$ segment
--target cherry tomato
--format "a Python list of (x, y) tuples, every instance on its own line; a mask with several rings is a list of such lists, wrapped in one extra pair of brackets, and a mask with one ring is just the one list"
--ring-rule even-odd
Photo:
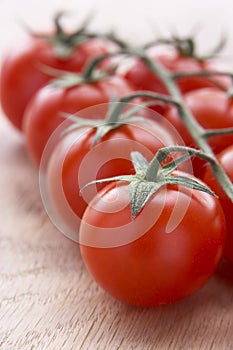
[[(194, 72), (202, 70), (216, 70), (218, 71), (223, 70), (223, 65), (213, 60), (208, 60), (200, 61), (194, 58), (184, 56), (178, 53), (178, 51), (172, 48), (165, 47), (153, 47), (148, 52), (149, 57), (157, 61), (168, 70), (172, 72)], [(125, 71), (124, 76), (140, 90), (150, 90), (156, 92), (168, 94), (168, 93), (164, 85), (157, 76), (155, 76), (151, 70), (149, 70), (143, 62), (135, 58)], [(201, 77), (185, 77), (177, 80), (177, 83), (182, 93), (206, 87), (216, 87), (216, 84), (211, 81), (211, 78)], [(229, 86), (229, 80), (226, 78), (215, 77), (216, 81), (223, 84), (225, 86)]]
[(27, 104), (36, 91), (37, 91), (51, 79), (51, 74), (45, 72), (42, 66), (47, 66), (62, 70), (67, 70), (77, 72), (81, 71), (84, 65), (96, 56), (109, 52), (109, 45), (103, 39), (92, 39), (84, 42), (78, 46), (66, 57), (59, 57), (56, 53), (52, 44), (46, 40), (41, 39), (33, 36), (28, 36), (10, 49), (3, 61), (1, 70), (0, 89), (0, 98), (3, 111), (15, 127), (21, 130), (22, 126), (22, 117)]
[[(32, 98), (25, 111), (23, 121), (23, 130), (25, 134), (27, 149), (34, 160), (39, 164), (44, 148), (48, 140), (52, 133), (64, 120), (61, 115), (61, 112), (71, 113), (75, 113), (88, 107), (109, 102), (114, 95), (119, 98), (130, 93), (132, 93), (133, 89), (125, 79), (119, 76), (112, 76), (108, 78), (94, 83), (86, 84), (78, 84), (69, 88), (50, 85), (44, 87)], [(91, 117), (95, 119), (99, 117), (97, 113), (97, 115), (92, 114)]]
[[(83, 216), (80, 231), (80, 245), (82, 257), (89, 272), (99, 285), (117, 299), (133, 305), (144, 306), (153, 306), (175, 302), (192, 294), (205, 284), (214, 272), (222, 256), (225, 239), (225, 224), (224, 215), (218, 200), (206, 193), (195, 190), (168, 185), (167, 189), (163, 187), (153, 195), (136, 217), (132, 219), (129, 202), (129, 192), (126, 182), (113, 182), (101, 190), (89, 204)], [(187, 209), (182, 215), (179, 222), (169, 234), (167, 230), (167, 226), (175, 206), (179, 208), (177, 214), (185, 205)], [(188, 200), (190, 205), (186, 206)]]
[[(200, 125), (205, 129), (220, 129), (233, 127), (233, 100), (227, 96), (226, 92), (213, 88), (206, 88), (190, 92), (184, 95), (184, 102)], [(175, 127), (180, 134), (186, 144), (193, 147), (195, 143), (181, 120), (175, 107), (171, 106), (164, 116), (175, 126)], [(216, 154), (233, 143), (233, 138), (232, 133), (228, 135), (220, 136), (214, 136), (209, 138), (209, 143)]]
[[(203, 181), (209, 185), (209, 186), (219, 197), (220, 202), (223, 208), (226, 220), (227, 233), (227, 237), (225, 250), (224, 254), (225, 258), (233, 263), (233, 227), (232, 218), (233, 208), (233, 204), (221, 187), (215, 178), (209, 166), (208, 165), (203, 176)], [(226, 172), (233, 184), (233, 146), (230, 146), (218, 154), (218, 159), (220, 163)]]
[(139, 150), (149, 161), (160, 147), (173, 144), (177, 141), (175, 136), (158, 123), (153, 121), (146, 120), (145, 122), (130, 123), (124, 124), (110, 131), (94, 145), (93, 144), (96, 131), (91, 127), (81, 127), (74, 131), (65, 135), (57, 145), (50, 156), (46, 171), (46, 184), (48, 195), (47, 195), (51, 208), (50, 212), (55, 213), (56, 219), (67, 224), (68, 230), (78, 232), (78, 228), (84, 211), (89, 201), (103, 185), (94, 186), (86, 189), (84, 197), (80, 196), (80, 189), (89, 182), (95, 179), (110, 177), (121, 174), (130, 174), (134, 172), (130, 158), (130, 153), (134, 150)]
[[(205, 129), (220, 129), (233, 127), (233, 100), (227, 96), (225, 92), (215, 88), (204, 88), (206, 89), (201, 89), (190, 92), (184, 95), (184, 102), (200, 125)], [(196, 147), (195, 143), (188, 131), (181, 120), (175, 107), (170, 106), (164, 115), (174, 126), (182, 138), (185, 144), (192, 147)], [(208, 141), (214, 152), (218, 153), (233, 143), (233, 137), (231, 133), (229, 135), (209, 137)], [(193, 162), (194, 174), (199, 177), (202, 177), (205, 167), (205, 162), (198, 159), (194, 159)]]

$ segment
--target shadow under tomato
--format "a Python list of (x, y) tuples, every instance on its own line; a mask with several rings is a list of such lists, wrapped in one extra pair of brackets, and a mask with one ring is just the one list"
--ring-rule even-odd
[(233, 263), (230, 262), (224, 259), (220, 264), (216, 272), (216, 278), (221, 281), (220, 282), (225, 284), (228, 286), (233, 287)]

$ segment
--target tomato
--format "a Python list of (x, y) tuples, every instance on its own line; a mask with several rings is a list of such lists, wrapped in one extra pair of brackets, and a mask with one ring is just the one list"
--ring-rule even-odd
[[(220, 202), (223, 208), (226, 220), (227, 232), (227, 237), (225, 250), (224, 255), (225, 258), (233, 263), (233, 226), (232, 222), (233, 204), (227, 196), (215, 178), (209, 166), (208, 166), (205, 171), (203, 175), (203, 181), (208, 184), (219, 197)], [(226, 172), (233, 184), (233, 145), (224, 150), (220, 153), (219, 153), (217, 157), (220, 163)]]
[(61, 57), (56, 54), (53, 44), (45, 40), (32, 36), (28, 36), (10, 49), (3, 61), (1, 69), (0, 90), (0, 98), (3, 111), (15, 127), (21, 130), (22, 126), (22, 118), (26, 105), (34, 94), (51, 79), (51, 75), (43, 70), (42, 65), (52, 67), (61, 70), (67, 70), (77, 72), (81, 71), (85, 64), (95, 57), (109, 52), (109, 45), (103, 39), (94, 39), (88, 40), (75, 47), (73, 51), (66, 57)]
[(156, 122), (147, 120), (144, 122), (130, 123), (124, 124), (110, 131), (94, 145), (93, 144), (96, 131), (94, 127), (80, 127), (64, 136), (57, 145), (49, 157), (48, 165), (45, 171), (46, 175), (46, 189), (48, 201), (50, 215), (57, 218), (51, 220), (61, 222), (60, 226), (68, 226), (63, 230), (71, 232), (69, 236), (77, 233), (83, 213), (89, 201), (102, 186), (94, 186), (87, 189), (84, 197), (80, 196), (80, 190), (86, 183), (96, 179), (109, 177), (124, 173), (125, 174), (130, 174), (134, 172), (130, 158), (130, 154), (133, 150), (137, 150), (144, 154), (147, 159), (151, 159), (153, 154), (161, 147), (167, 145), (171, 145), (177, 142), (176, 136)]
[[(209, 194), (188, 188), (171, 185), (162, 188), (153, 195), (136, 217), (132, 219), (129, 202), (129, 191), (126, 182), (113, 182), (102, 189), (89, 204), (83, 216), (80, 231), (80, 247), (82, 256), (88, 271), (99, 285), (117, 299), (133, 305), (142, 306), (153, 306), (172, 303), (188, 296), (196, 291), (207, 282), (214, 272), (222, 256), (225, 239), (225, 225), (223, 212), (217, 199)], [(179, 216), (182, 212), (177, 224), (168, 234), (167, 229), (175, 205)], [(185, 206), (186, 211), (182, 211)]]
[[(190, 92), (184, 95), (184, 102), (200, 125), (205, 129), (220, 129), (233, 127), (233, 100), (227, 96), (226, 92), (213, 88), (206, 88)], [(181, 120), (175, 107), (171, 106), (164, 116), (175, 126), (175, 127), (187, 145), (192, 146), (196, 144)], [(228, 135), (220, 136), (214, 136), (209, 138), (209, 143), (216, 154), (233, 143), (233, 138), (232, 133)]]
[[(108, 78), (94, 83), (81, 84), (77, 84), (69, 88), (50, 85), (44, 87), (32, 98), (25, 111), (23, 119), (23, 130), (25, 135), (27, 148), (33, 159), (39, 164), (44, 148), (53, 131), (64, 121), (60, 114), (62, 112), (71, 113), (75, 113), (88, 107), (109, 102), (114, 94), (119, 98), (130, 93), (132, 93), (133, 89), (125, 79), (119, 76), (112, 76)], [(95, 119), (99, 117), (97, 113), (96, 117), (93, 113), (90, 117)]]
[[(215, 70), (220, 71), (224, 68), (222, 62), (221, 64), (213, 60), (208, 60), (200, 61), (191, 57), (187, 57), (180, 54), (175, 49), (166, 47), (154, 47), (149, 50), (148, 54), (151, 59), (157, 61), (168, 70), (171, 72), (196, 72), (202, 70)], [(140, 90), (148, 90), (168, 94), (167, 89), (157, 76), (153, 74), (153, 72), (146, 67), (145, 63), (138, 59), (134, 59), (131, 64), (130, 63), (126, 69), (122, 68), (124, 76)], [(216, 87), (216, 84), (211, 81), (211, 78), (201, 77), (185, 77), (177, 80), (177, 83), (182, 93), (184, 93), (205, 87)], [(223, 84), (225, 86), (229, 86), (230, 83), (228, 78), (219, 77), (215, 77), (216, 81)]]
[[(225, 92), (215, 88), (204, 88), (206, 89), (201, 89), (190, 92), (184, 95), (184, 102), (200, 125), (205, 129), (220, 129), (233, 127), (233, 100), (227, 96)], [(193, 147), (197, 146), (180, 118), (177, 109), (171, 105), (164, 115), (174, 126), (182, 138), (185, 144)], [(221, 136), (213, 136), (208, 139), (209, 144), (216, 154), (233, 143), (233, 134)], [(205, 167), (205, 162), (195, 159), (194, 160), (194, 173), (201, 178)]]

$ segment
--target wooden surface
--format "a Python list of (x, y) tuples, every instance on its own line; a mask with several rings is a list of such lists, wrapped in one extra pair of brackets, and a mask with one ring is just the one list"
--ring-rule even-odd
[[(150, 309), (136, 308), (124, 304), (114, 299), (103, 291), (91, 280), (84, 267), (80, 257), (78, 246), (60, 234), (54, 227), (45, 213), (40, 197), (37, 172), (29, 159), (25, 150), (23, 138), (0, 115), (0, 217), (1, 221), (0, 232), (0, 350), (83, 350), (87, 349), (128, 350), (138, 349), (179, 350), (233, 350), (233, 269), (226, 265), (222, 266), (205, 287), (193, 296), (174, 305)], [(8, 19), (12, 24), (14, 17), (3, 0), (0, 4), (1, 15), (3, 19), (2, 26), (6, 26)], [(4, 39), (1, 43), (2, 52), (8, 42)], [(9, 1), (7, 5), (13, 7), (14, 1)], [(39, 7), (39, 2), (35, 2), (42, 12), (43, 6)], [(25, 7), (26, 1), (22, 1), (21, 5)], [(15, 33), (9, 32), (9, 37)]]

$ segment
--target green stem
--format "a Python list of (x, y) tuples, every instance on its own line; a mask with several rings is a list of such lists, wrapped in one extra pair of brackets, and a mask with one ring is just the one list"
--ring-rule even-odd
[(151, 91), (141, 90), (143, 91), (136, 91), (136, 92), (120, 98), (119, 102), (126, 103), (131, 102), (129, 101), (135, 98), (146, 98), (158, 100), (162, 102), (172, 104), (176, 106), (177, 107), (179, 107), (180, 104), (179, 103), (176, 99), (169, 96), (157, 93), (155, 93)]
[[(231, 181), (216, 158), (214, 153), (207, 140), (211, 131), (207, 131), (199, 124), (190, 111), (183, 102), (183, 98), (178, 86), (176, 83), (176, 79), (186, 76), (187, 77), (196, 76), (200, 73), (204, 76), (211, 76), (215, 75), (230, 76), (233, 80), (233, 74), (230, 72), (214, 72), (212, 71), (172, 73), (157, 61), (151, 60), (145, 52), (145, 48), (135, 49), (127, 44), (127, 43), (119, 39), (114, 34), (108, 36), (108, 39), (113, 41), (119, 46), (121, 50), (118, 54), (124, 54), (140, 58), (146, 65), (161, 81), (165, 86), (170, 95), (169, 96), (148, 92), (138, 92), (123, 98), (118, 102), (128, 102), (132, 99), (137, 97), (152, 98), (168, 103), (174, 104), (177, 108), (181, 119), (183, 123), (196, 143), (200, 150), (192, 150), (192, 155), (195, 155), (209, 162), (213, 172), (216, 178), (229, 198), (233, 201), (233, 187)], [(160, 166), (158, 157), (160, 157), (160, 154), (155, 161), (148, 167), (155, 170), (148, 171), (146, 175), (149, 179), (157, 174)], [(116, 107), (114, 108), (111, 116), (114, 120), (114, 114), (120, 114), (123, 108), (122, 103), (118, 103)], [(179, 152), (182, 150), (178, 147), (174, 146), (173, 151), (175, 152)], [(215, 50), (216, 52), (222, 46), (222, 42), (221, 42)], [(163, 159), (164, 155), (160, 158)]]
[(62, 11), (60, 12), (58, 12), (54, 17), (54, 24), (56, 29), (56, 33), (59, 37), (60, 36), (64, 34), (64, 31), (61, 25), (60, 21), (64, 14)]
[(203, 137), (208, 138), (215, 136), (226, 135), (228, 135), (233, 133), (233, 128), (225, 128), (221, 129), (209, 129), (204, 132)]
[[(172, 103), (177, 107), (180, 117), (185, 126), (201, 151), (205, 153), (204, 159), (207, 160), (206, 157), (210, 163), (212, 170), (216, 178), (229, 198), (233, 201), (233, 187), (231, 181), (225, 172), (216, 158), (214, 153), (207, 140), (206, 139), (206, 130), (199, 124), (190, 111), (183, 102), (182, 95), (174, 79), (174, 74), (161, 65), (158, 61), (151, 60), (145, 53), (140, 53), (135, 51), (135, 56), (140, 58), (146, 65), (163, 83), (168, 91), (170, 95), (169, 97), (160, 94), (156, 94), (149, 92), (144, 92), (144, 96), (141, 92), (134, 94), (134, 97), (139, 97), (156, 98), (165, 102)], [(121, 102), (127, 102), (132, 99), (132, 95), (121, 99)], [(156, 160), (155, 168), (154, 173), (158, 172), (158, 160)], [(116, 112), (123, 107), (119, 106), (113, 111)], [(131, 55), (133, 52), (131, 49), (130, 51)], [(225, 75), (229, 75), (228, 71)], [(151, 175), (146, 174), (150, 177)]]
[(157, 61), (152, 61), (147, 55), (142, 55), (141, 58), (145, 63), (150, 70), (163, 82), (168, 91), (172, 97), (177, 103), (179, 115), (192, 137), (196, 142), (199, 147), (200, 148), (207, 153), (213, 155), (213, 151), (206, 141), (202, 136), (205, 131), (202, 127), (196, 120), (193, 116), (188, 108), (184, 105), (182, 96), (180, 91), (178, 87), (173, 79), (173, 74), (165, 68)]
[(160, 168), (162, 163), (167, 157), (170, 152), (167, 148), (163, 148), (158, 150), (155, 156), (149, 164), (147, 168), (146, 175), (147, 182), (148, 181), (155, 181), (157, 178), (158, 172)]
[(116, 56), (116, 53), (107, 53), (96, 57), (88, 64), (84, 70), (82, 75), (85, 81), (91, 81), (93, 76), (93, 72), (95, 71), (97, 67), (104, 59), (114, 56)]
[(116, 105), (113, 109), (111, 114), (112, 114), (111, 118), (113, 119), (120, 114), (125, 107), (125, 105), (129, 103), (132, 100), (136, 98), (140, 98), (155, 99), (156, 101), (160, 101), (166, 103), (172, 104), (176, 106), (177, 108), (179, 107), (179, 103), (173, 98), (169, 96), (161, 94), (143, 90), (144, 91), (138, 91), (123, 97), (119, 99), (118, 103)]
[[(211, 168), (215, 177), (218, 181), (226, 194), (230, 199), (233, 203), (233, 186), (231, 181), (216, 158), (214, 153), (208, 143), (205, 136), (206, 132), (204, 128), (198, 123), (192, 114), (183, 102), (182, 96), (179, 89), (173, 79), (172, 74), (162, 66), (156, 61), (151, 61), (148, 57), (144, 56), (142, 58), (148, 66), (163, 82), (167, 89), (171, 95), (178, 103), (178, 109), (180, 117), (189, 132), (199, 147), (205, 154), (203, 159), (207, 158), (210, 163)], [(200, 153), (196, 152), (196, 155), (200, 155)]]
[(232, 72), (224, 71), (209, 71), (201, 70), (199, 71), (183, 72), (179, 72), (171, 73), (171, 76), (174, 80), (186, 77), (186, 78), (193, 77), (207, 77), (222, 76), (226, 76), (231, 78), (232, 80), (233, 78), (233, 74)]
[(171, 152), (182, 152), (191, 154), (189, 156), (195, 156), (208, 162), (216, 178), (232, 202), (233, 200), (233, 188), (232, 183), (220, 164), (214, 155), (211, 155), (199, 150), (184, 146), (171, 146), (162, 148), (157, 152), (155, 157), (152, 160), (147, 168), (146, 177), (148, 181), (152, 181), (157, 178), (158, 172), (161, 166), (160, 164), (164, 161)]

